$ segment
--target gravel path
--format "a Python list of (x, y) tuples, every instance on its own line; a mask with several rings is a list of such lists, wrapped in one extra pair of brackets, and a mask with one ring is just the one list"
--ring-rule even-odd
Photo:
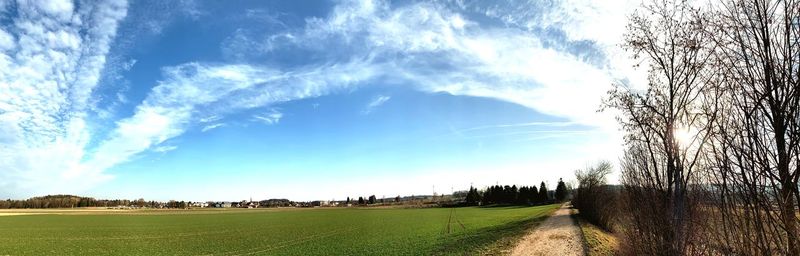
[(560, 256), (585, 255), (581, 233), (580, 229), (571, 217), (571, 210), (566, 203), (552, 215), (523, 238), (512, 251), (511, 255), (517, 256), (520, 255), (555, 255)]

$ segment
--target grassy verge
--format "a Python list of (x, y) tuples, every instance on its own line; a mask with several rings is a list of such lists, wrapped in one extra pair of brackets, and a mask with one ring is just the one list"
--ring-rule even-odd
[(588, 256), (596, 256), (619, 255), (619, 243), (618, 239), (615, 235), (592, 224), (579, 217), (577, 218), (584, 236), (584, 240), (588, 248)]

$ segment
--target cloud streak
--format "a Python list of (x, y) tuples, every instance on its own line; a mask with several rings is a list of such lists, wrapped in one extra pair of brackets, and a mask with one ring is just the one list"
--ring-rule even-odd
[(221, 127), (225, 126), (227, 124), (221, 123), (217, 123), (213, 124), (204, 126), (201, 130), (201, 132), (205, 132)]
[(367, 105), (364, 110), (362, 110), (361, 114), (367, 115), (371, 113), (374, 109), (382, 105), (392, 98), (389, 96), (381, 95), (377, 95), (379, 96), (374, 97)]
[(254, 121), (260, 122), (269, 125), (277, 124), (283, 116), (283, 113), (280, 112), (275, 109), (270, 109), (267, 113), (261, 114), (257, 114), (252, 116)]

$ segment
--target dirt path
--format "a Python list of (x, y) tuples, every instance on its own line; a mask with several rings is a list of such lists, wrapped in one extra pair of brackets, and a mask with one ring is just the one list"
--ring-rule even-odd
[(541, 224), (524, 237), (512, 251), (511, 255), (517, 256), (522, 255), (555, 255), (560, 256), (585, 255), (580, 228), (575, 223), (571, 216), (571, 209), (565, 204)]

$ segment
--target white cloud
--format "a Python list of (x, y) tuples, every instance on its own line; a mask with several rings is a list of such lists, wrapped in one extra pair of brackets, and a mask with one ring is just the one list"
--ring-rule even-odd
[(271, 109), (266, 113), (253, 115), (253, 120), (256, 121), (261, 122), (268, 125), (277, 124), (283, 116), (283, 113), (280, 112), (275, 109)]
[[(548, 45), (541, 36), (531, 32), (532, 25), (562, 27), (569, 40), (593, 40), (600, 43), (600, 51), (608, 51), (607, 45), (613, 46), (620, 32), (603, 33), (598, 27), (619, 23), (619, 11), (600, 2), (592, 2), (600, 7), (551, 10), (535, 17), (503, 20), (509, 24), (523, 24), (519, 26), (488, 27), (472, 21), (466, 16), (443, 5), (431, 3), (414, 3), (394, 8), (387, 3), (375, 1), (345, 2), (338, 4), (328, 17), (308, 19), (302, 31), (283, 32), (270, 36), (259, 45), (244, 47), (272, 51), (289, 43), (312, 49), (325, 49), (333, 43), (344, 51), (352, 50), (346, 62), (326, 62), (285, 69), (268, 66), (189, 63), (163, 69), (164, 77), (135, 109), (133, 115), (116, 122), (116, 127), (89, 152), (85, 152), (92, 135), (84, 120), (87, 112), (95, 108), (89, 100), (119, 22), (126, 14), (126, 2), (103, 2), (93, 7), (53, 1), (23, 1), (18, 5), (19, 19), (0, 29), (0, 89), (9, 96), (0, 98), (0, 169), (0, 194), (52, 191), (64, 193), (109, 179), (106, 170), (148, 150), (161, 151), (171, 148), (161, 144), (200, 123), (205, 131), (222, 126), (214, 123), (225, 115), (236, 111), (273, 105), (278, 103), (323, 95), (340, 90), (364, 85), (377, 79), (388, 83), (409, 84), (417, 90), (493, 98), (520, 104), (547, 114), (563, 117), (575, 123), (608, 128), (616, 125), (609, 115), (596, 113), (601, 97), (613, 81), (630, 73), (589, 62), (579, 55)], [(251, 117), (267, 124), (278, 123), (284, 114), (274, 109)], [(391, 98), (383, 95), (368, 104), (368, 112)], [(607, 62), (626, 63), (621, 54), (609, 54)], [(152, 30), (160, 32), (166, 19), (153, 19)], [(502, 10), (487, 10), (494, 17), (513, 17)], [(238, 43), (249, 39), (234, 35)], [(66, 179), (51, 179), (56, 174)]]
[(65, 22), (70, 20), (73, 14), (73, 10), (74, 6), (71, 0), (53, 0), (51, 1), (31, 1), (27, 4), (33, 4), (37, 5), (37, 9), (52, 17), (57, 17), (60, 21)]
[(136, 64), (137, 60), (135, 59), (130, 59), (122, 64), (122, 69), (126, 71), (128, 71)]
[(570, 122), (531, 122), (508, 124), (488, 125), (482, 126), (478, 126), (459, 130), (456, 132), (465, 132), (482, 130), (491, 129), (512, 128), (529, 127), (537, 127), (541, 126), (548, 127), (564, 127), (573, 125), (577, 124), (574, 122)]
[(68, 193), (108, 179), (108, 175), (93, 173), (79, 177), (70, 175), (82, 169), (80, 162), (85, 156), (84, 151), (90, 140), (90, 133), (85, 120), (87, 111), (93, 108), (90, 97), (104, 64), (109, 45), (115, 36), (118, 24), (126, 15), (128, 4), (124, 1), (106, 1), (75, 6), (71, 1), (20, 1), (15, 5), (10, 5), (5, 8), (17, 8), (12, 12), (4, 12), (10, 21), (0, 25), (0, 91), (3, 95), (0, 99), (0, 129), (4, 135), (0, 139), (0, 179), (0, 196), (19, 197), (33, 193)]
[(12, 35), (0, 28), (0, 51), (4, 51), (14, 49), (16, 46), (15, 38)]
[[(589, 31), (599, 22), (623, 27), (611, 33), (594, 32), (589, 35), (568, 34), (568, 40), (596, 40), (600, 51), (608, 50), (607, 46), (616, 48), (624, 28), (624, 15), (612, 8), (589, 7), (543, 10), (534, 17), (521, 16), (521, 20), (503, 19), (510, 23), (518, 22), (527, 26), (492, 27), (479, 25), (446, 6), (428, 3), (411, 4), (392, 9), (388, 3), (377, 1), (347, 1), (337, 6), (328, 18), (310, 18), (301, 39), (294, 40), (302, 44), (328, 44), (332, 41), (343, 41), (374, 59), (373, 65), (382, 65), (382, 76), (407, 81), (425, 91), (495, 98), (520, 104), (548, 114), (567, 118), (575, 122), (612, 129), (617, 124), (609, 113), (596, 113), (601, 104), (601, 98), (622, 73), (618, 70), (588, 62), (582, 57), (558, 47), (549, 46), (549, 39), (529, 31), (528, 26), (540, 22), (539, 26), (563, 27), (566, 31)], [(495, 10), (490, 13), (497, 17), (511, 17), (506, 13), (517, 10)], [(580, 14), (591, 14), (595, 23), (571, 16)], [(559, 17), (560, 20), (548, 21), (548, 17)], [(590, 3), (604, 7), (602, 3)]]
[(153, 151), (160, 153), (164, 153), (177, 149), (177, 146), (158, 146), (153, 149)]
[[(361, 85), (380, 77), (384, 81), (408, 84), (425, 91), (494, 98), (517, 103), (548, 114), (564, 117), (578, 124), (610, 127), (614, 120), (610, 116), (596, 113), (602, 96), (613, 81), (610, 70), (586, 62), (578, 56), (545, 46), (537, 36), (519, 28), (509, 27), (481, 27), (463, 16), (436, 4), (420, 3), (392, 9), (384, 2), (343, 2), (326, 18), (307, 19), (307, 26), (291, 42), (314, 48), (316, 44), (328, 44), (332, 41), (359, 48), (360, 53), (350, 57), (350, 61), (342, 63), (309, 65), (287, 70), (272, 67), (245, 65), (213, 65), (201, 63), (191, 63), (165, 69), (167, 79), (157, 85), (132, 117), (120, 121), (112, 139), (103, 142), (90, 162), (95, 170), (103, 170), (128, 159), (138, 153), (181, 134), (196, 122), (206, 122), (196, 114), (218, 116), (239, 110), (272, 105), (277, 103), (323, 95), (334, 91)], [(270, 124), (279, 122), (283, 114), (273, 108), (269, 112), (251, 116), (254, 120)], [(375, 108), (390, 98), (377, 97), (368, 107)]]
[(217, 115), (212, 115), (207, 117), (201, 118), (199, 120), (200, 123), (206, 123), (213, 122), (217, 121), (221, 119), (221, 117)]
[[(365, 68), (355, 63), (351, 64), (322, 66), (299, 70), (283, 71), (267, 67), (242, 65), (215, 65), (199, 63), (188, 63), (178, 66), (163, 69), (165, 78), (153, 88), (141, 105), (137, 106), (133, 116), (120, 120), (107, 139), (102, 141), (74, 175), (101, 173), (114, 165), (128, 161), (134, 156), (181, 134), (197, 123), (209, 123), (220, 119), (223, 115), (243, 109), (249, 109), (299, 99), (323, 95), (332, 90), (363, 82), (366, 78), (372, 78), (370, 68)], [(252, 116), (254, 119), (267, 124), (276, 124), (284, 115), (275, 109), (270, 109), (267, 113)]]
[(386, 102), (392, 98), (390, 96), (378, 95), (372, 99), (361, 113), (365, 115), (370, 113), (376, 108), (382, 105)]
[(201, 130), (201, 132), (206, 132), (213, 129), (225, 126), (227, 124), (221, 123), (214, 123), (216, 124), (212, 124), (204, 126)]

